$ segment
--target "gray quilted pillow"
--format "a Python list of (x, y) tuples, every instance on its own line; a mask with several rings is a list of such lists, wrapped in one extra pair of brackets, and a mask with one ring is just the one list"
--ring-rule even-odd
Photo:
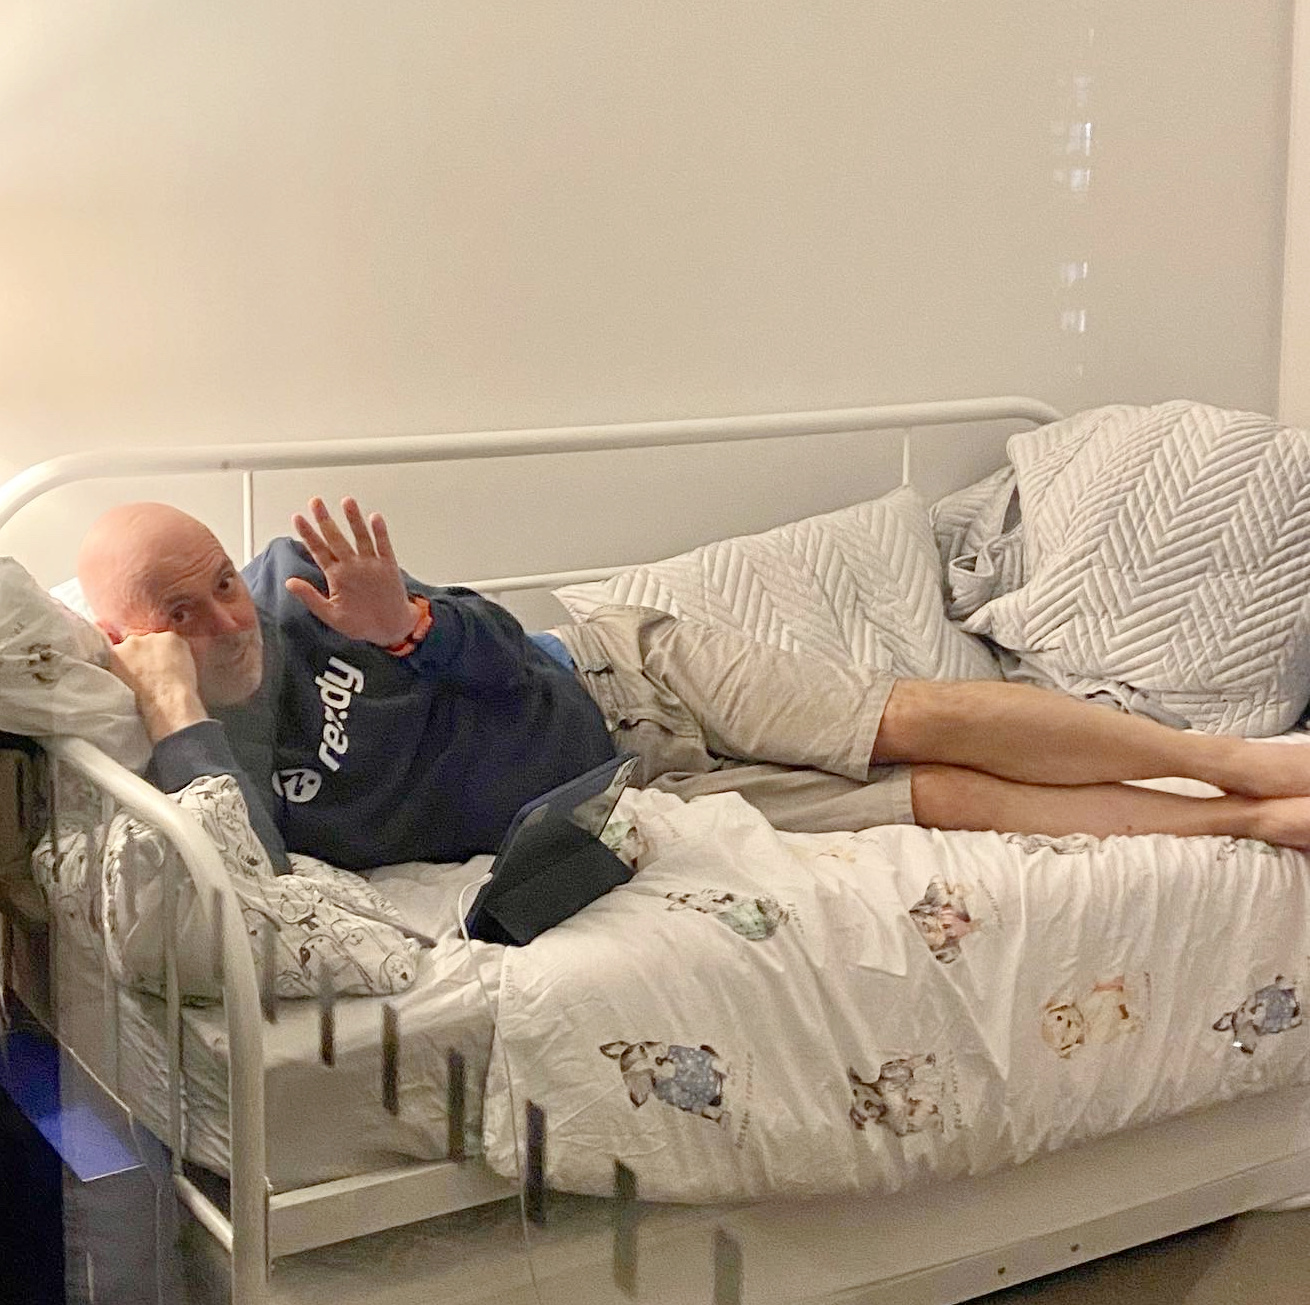
[(1000, 677), (997, 664), (984, 643), (949, 622), (944, 607), (939, 553), (925, 504), (911, 487), (900, 487), (886, 496), (754, 534), (712, 543), (664, 561), (632, 567), (605, 581), (568, 586), (554, 592), (575, 619), (583, 619), (604, 604), (644, 606), (736, 630), (770, 646), (873, 667), (907, 678), (979, 679)]
[(1022, 677), (1213, 732), (1257, 736), (1276, 735), (1294, 725), (1310, 697), (1310, 434), (1260, 416), (1185, 400), (1146, 407), (1119, 405), (1096, 409), (1009, 439), (1022, 511), (1022, 576), (1009, 578), (965, 623), (1017, 657)]

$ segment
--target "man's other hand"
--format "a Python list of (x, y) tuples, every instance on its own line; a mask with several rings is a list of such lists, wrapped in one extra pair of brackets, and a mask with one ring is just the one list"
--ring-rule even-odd
[(206, 718), (208, 714), (198, 692), (195, 663), (186, 640), (173, 631), (127, 636), (111, 648), (110, 669), (132, 690), (152, 743)]
[(417, 613), (409, 598), (389, 538), (385, 521), (379, 513), (371, 514), (367, 523), (355, 498), (342, 499), (342, 510), (353, 537), (353, 543), (336, 523), (321, 498), (315, 496), (308, 504), (314, 523), (299, 513), (292, 518), (295, 530), (324, 575), (329, 590), (326, 595), (301, 577), (287, 579), (285, 588), (326, 625), (349, 638), (390, 648), (404, 643), (416, 625)]

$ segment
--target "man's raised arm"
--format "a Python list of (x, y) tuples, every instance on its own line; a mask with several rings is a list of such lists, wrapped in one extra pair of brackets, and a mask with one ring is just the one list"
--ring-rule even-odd
[(521, 625), (503, 608), (467, 590), (440, 591), (407, 579), (396, 559), (383, 516), (374, 512), (366, 519), (354, 497), (343, 498), (342, 509), (350, 535), (336, 523), (321, 497), (309, 500), (309, 515), (296, 514), (292, 521), (299, 538), (325, 579), (327, 594), (302, 577), (287, 578), (284, 586), (323, 623), (346, 637), (371, 643), (397, 656), (412, 658), (411, 665), (420, 675), (437, 676), (472, 687), (491, 689), (512, 683), (523, 675), (525, 638)]

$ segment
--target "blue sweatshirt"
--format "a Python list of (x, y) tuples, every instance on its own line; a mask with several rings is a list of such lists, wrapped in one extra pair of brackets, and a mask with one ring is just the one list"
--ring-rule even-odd
[(158, 742), (149, 775), (163, 789), (174, 791), (202, 774), (233, 773), (244, 791), (254, 826), (279, 870), (286, 868), (285, 847), (355, 870), (403, 860), (449, 861), (494, 850), (522, 803), (610, 758), (614, 751), (600, 711), (573, 674), (535, 644), (506, 610), (466, 589), (430, 587), (405, 576), (408, 591), (429, 597), (433, 628), (412, 655), (398, 659), (377, 646), (349, 639), (328, 628), (284, 588), (288, 576), (301, 576), (326, 592), (323, 575), (298, 542), (277, 539), (242, 571), (262, 619), (265, 676), (254, 698)]

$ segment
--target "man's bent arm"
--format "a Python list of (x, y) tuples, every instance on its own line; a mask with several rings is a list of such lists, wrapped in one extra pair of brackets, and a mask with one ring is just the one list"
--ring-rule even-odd
[[(512, 689), (523, 681), (530, 652), (522, 627), (505, 609), (464, 588), (437, 589), (417, 582), (399, 568), (384, 519), (376, 512), (366, 519), (354, 497), (341, 500), (348, 529), (339, 527), (321, 497), (309, 500), (309, 515), (296, 513), (292, 519), (300, 542), (293, 555), (302, 565), (283, 575), (282, 586), (326, 626), (351, 639), (374, 644), (405, 658), (417, 673), (480, 690)], [(264, 578), (250, 577), (250, 589), (258, 601)], [(416, 610), (413, 599), (420, 596), (427, 600), (427, 612)], [(274, 562), (281, 549), (269, 548), (263, 557)]]
[(176, 792), (199, 777), (228, 773), (235, 779), (245, 800), (251, 826), (263, 845), (277, 874), (289, 873), (290, 865), (282, 838), (265, 804), (261, 801), (253, 782), (236, 761), (222, 724), (214, 719), (203, 719), (165, 736), (156, 743), (146, 777), (165, 792)]
[(112, 648), (110, 667), (132, 689), (154, 749), (146, 777), (166, 792), (176, 792), (201, 776), (229, 774), (236, 780), (247, 805), (251, 827), (261, 840), (277, 873), (287, 873), (290, 867), (282, 837), (250, 778), (236, 760), (222, 723), (211, 719), (199, 695), (194, 662), (185, 640), (172, 632), (128, 636)]

